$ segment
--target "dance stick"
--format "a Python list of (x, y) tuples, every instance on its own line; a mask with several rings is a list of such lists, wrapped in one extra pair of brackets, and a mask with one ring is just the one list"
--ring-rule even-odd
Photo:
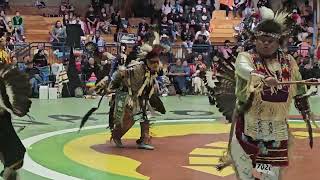
[(316, 86), (320, 85), (320, 82), (314, 82), (300, 81), (286, 81), (284, 82), (278, 82), (278, 85), (287, 85), (300, 84), (307, 85)]

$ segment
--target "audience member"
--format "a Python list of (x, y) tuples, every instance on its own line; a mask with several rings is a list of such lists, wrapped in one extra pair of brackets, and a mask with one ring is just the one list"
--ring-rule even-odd
[(98, 21), (97, 17), (94, 11), (94, 8), (91, 6), (90, 6), (88, 11), (86, 15), (86, 18), (88, 30), (90, 34), (94, 34), (96, 29), (97, 29)]
[(12, 18), (13, 26), (14, 26), (16, 30), (20, 30), (20, 31), (23, 36), (24, 32), (23, 23), (23, 19), (20, 15), (20, 12), (18, 11), (16, 11), (16, 13), (14, 17)]
[(168, 75), (173, 77), (174, 84), (177, 91), (178, 90), (182, 96), (186, 94), (186, 86), (187, 82), (186, 81), (186, 77), (188, 74), (182, 64), (181, 59), (177, 59), (176, 62), (175, 66), (173, 66), (171, 67), (169, 72)]

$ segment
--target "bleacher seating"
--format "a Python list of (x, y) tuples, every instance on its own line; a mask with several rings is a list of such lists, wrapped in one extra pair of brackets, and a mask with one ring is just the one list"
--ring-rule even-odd
[(210, 35), (210, 39), (213, 44), (220, 44), (224, 42), (226, 40), (230, 40), (231, 42), (235, 42), (235, 37), (234, 39), (235, 32), (234, 27), (240, 23), (242, 19), (238, 18), (234, 18), (232, 17), (232, 13), (230, 13), (229, 18), (230, 19), (226, 19), (224, 10), (217, 10), (213, 12), (212, 17), (210, 24), (210, 30), (211, 34)]

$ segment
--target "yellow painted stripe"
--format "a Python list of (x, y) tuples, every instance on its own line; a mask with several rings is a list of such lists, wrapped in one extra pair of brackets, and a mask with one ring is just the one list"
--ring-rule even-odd
[[(294, 132), (291, 133), (297, 138), (300, 139), (305, 139), (309, 137), (309, 136), (308, 132), (304, 131), (296, 131)], [(313, 133), (313, 137), (320, 137), (320, 133)]]
[(200, 155), (215, 156), (222, 156), (224, 154), (225, 150), (226, 149), (217, 149), (201, 148), (197, 148), (195, 149), (189, 154), (194, 155)]
[(228, 142), (224, 142), (220, 141), (222, 142), (216, 142), (205, 145), (206, 146), (211, 147), (226, 148), (228, 147)]
[(234, 174), (234, 171), (232, 167), (227, 167), (220, 172), (219, 170), (218, 172), (214, 166), (183, 166), (183, 167), (194, 170), (206, 173), (217, 176), (224, 177)]
[(215, 165), (219, 163), (219, 158), (217, 157), (189, 157), (189, 164), (192, 165)]

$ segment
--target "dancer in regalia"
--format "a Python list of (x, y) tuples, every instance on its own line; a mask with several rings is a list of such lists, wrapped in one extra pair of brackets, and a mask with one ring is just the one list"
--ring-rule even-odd
[(281, 50), (282, 41), (287, 36), (290, 31), (285, 24), (289, 14), (284, 12), (278, 12), (276, 15), (271, 9), (263, 8), (261, 14), (263, 19), (257, 26), (254, 31), (255, 48), (248, 51), (239, 53), (235, 63), (221, 68), (215, 93), (215, 97), (217, 101), (217, 105), (224, 115), (229, 117), (233, 117), (233, 123), (231, 128), (229, 145), (227, 156), (222, 164), (219, 164), (216, 168), (221, 169), (229, 165), (233, 165), (238, 179), (243, 180), (253, 180), (257, 179), (266, 180), (277, 180), (281, 178), (281, 170), (289, 165), (289, 151), (291, 138), (287, 120), (289, 113), (291, 102), (293, 101), (305, 120), (309, 132), (310, 146), (312, 149), (313, 143), (311, 123), (312, 116), (306, 93), (306, 88), (304, 84), (287, 83), (291, 81), (301, 81), (301, 76), (298, 67), (294, 58)]

